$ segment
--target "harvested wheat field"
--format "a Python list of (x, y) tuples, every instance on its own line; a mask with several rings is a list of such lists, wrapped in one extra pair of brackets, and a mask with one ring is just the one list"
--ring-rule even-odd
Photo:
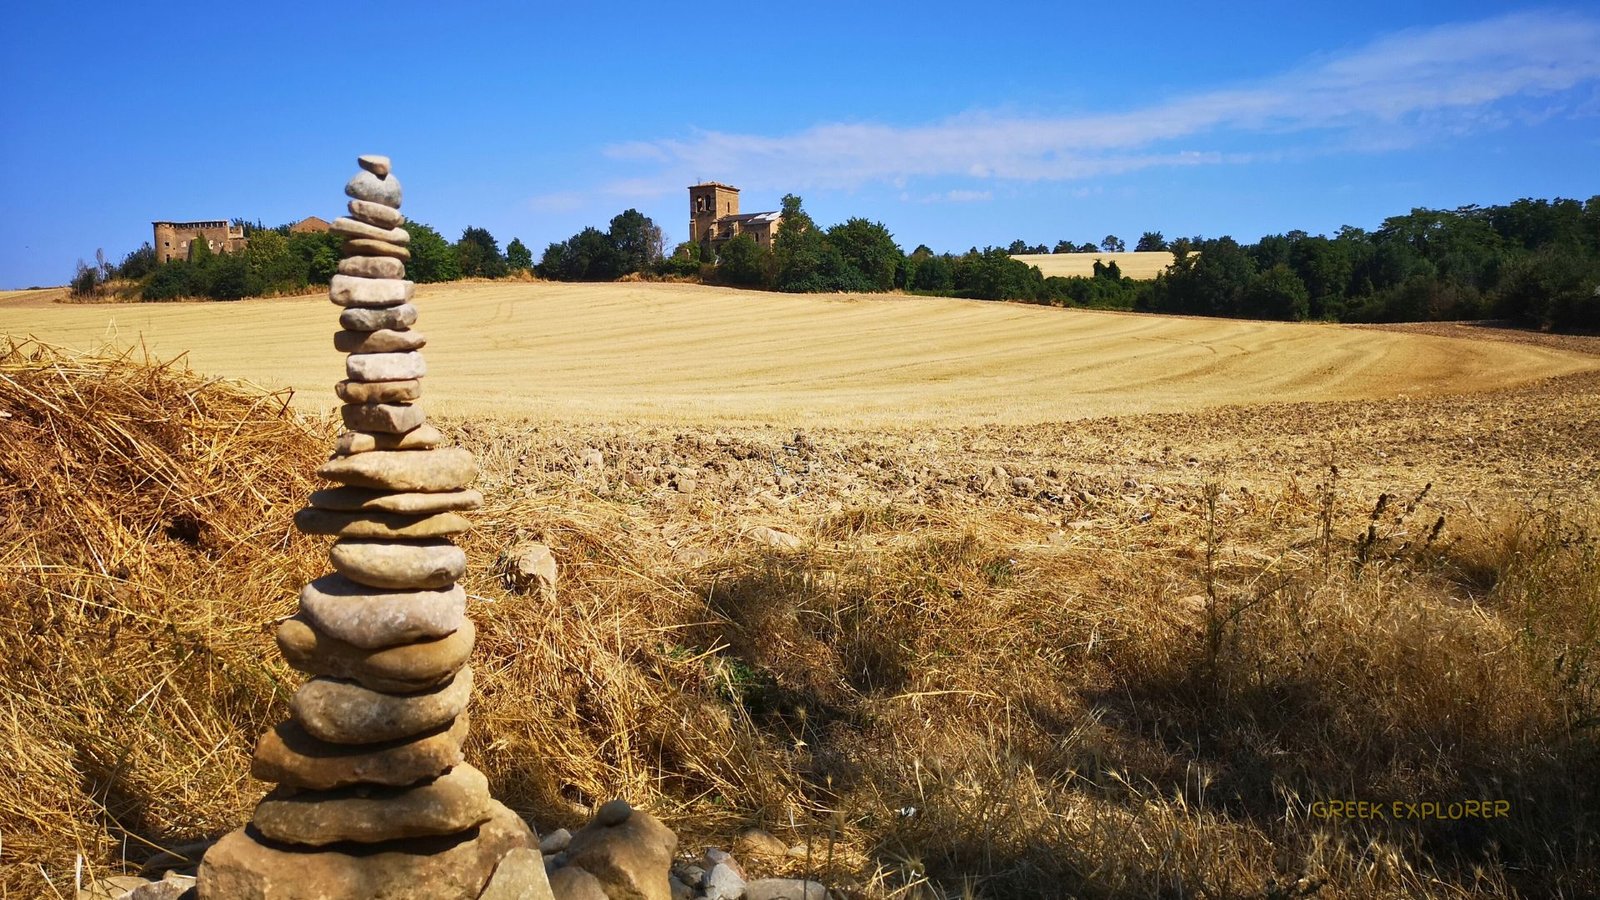
[[(1599, 887), (1600, 528), (1600, 340), (1447, 325), (1371, 329), (1174, 319), (953, 301), (790, 297), (691, 287), (486, 284), (423, 292), (432, 421), (478, 458), (486, 503), (465, 541), (477, 680), (468, 755), (500, 798), (544, 832), (583, 823), (603, 800), (621, 795), (673, 827), (687, 856), (763, 827), (795, 852), (741, 857), (752, 874), (819, 878), (841, 897), (1586, 898)], [(32, 343), (0, 347), (0, 752), (0, 896), (73, 898), (75, 884), (102, 874), (180, 865), (246, 817), (267, 786), (248, 775), (255, 738), (284, 717), (298, 677), (272, 649), (272, 623), (294, 611), (298, 586), (327, 569), (327, 543), (292, 528), (334, 434), (322, 411), (340, 355), (292, 348), (298, 334), (326, 343), (335, 310), (321, 298), (222, 304), (75, 307), (29, 301), (0, 303), (0, 329), (91, 346), (109, 329), (210, 372), (308, 388), (294, 397), (134, 358), (82, 357)], [(503, 554), (528, 539), (549, 545), (561, 567), (553, 598), (501, 578)]]
[[(1595, 359), (1564, 349), (1335, 326), (1136, 315), (937, 298), (790, 295), (685, 285), (635, 284), (564, 285), (514, 282), (420, 287), (421, 328), (428, 336), (429, 402), (440, 409), (554, 421), (727, 422), (882, 428), (1035, 423), (1120, 414), (1187, 411), (1233, 404), (1436, 396), (1510, 386), (1596, 368)], [(320, 296), (221, 303), (70, 305), (27, 300), (0, 302), (0, 333), (80, 349), (144, 346), (155, 359), (182, 355), (197, 372), (297, 390), (295, 402), (310, 410), (332, 403), (331, 384), (342, 377), (342, 359), (331, 347), (335, 309)]]
[(1044, 276), (1089, 277), (1093, 275), (1093, 264), (1097, 260), (1105, 264), (1115, 262), (1123, 276), (1137, 280), (1151, 280), (1173, 263), (1173, 253), (1165, 251), (1130, 251), (1131, 252), (1039, 254), (1022, 254), (1011, 257), (1030, 265), (1038, 267)]

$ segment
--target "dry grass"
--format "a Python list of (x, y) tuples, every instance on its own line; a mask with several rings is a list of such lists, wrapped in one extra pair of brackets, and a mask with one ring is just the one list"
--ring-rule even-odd
[(1166, 251), (1144, 252), (1134, 252), (1042, 254), (1030, 254), (1014, 255), (1014, 259), (1038, 267), (1044, 276), (1083, 277), (1093, 277), (1093, 263), (1097, 260), (1105, 264), (1116, 263), (1123, 276), (1138, 280), (1151, 280), (1173, 263), (1173, 254)]
[[(471, 758), (491, 776), (497, 794), (545, 828), (574, 824), (596, 801), (621, 794), (665, 817), (694, 849), (755, 823), (814, 849), (811, 858), (756, 862), (757, 870), (813, 871), (862, 895), (973, 891), (980, 896), (1231, 897), (1592, 896), (1597, 883), (1595, 729), (1600, 709), (1600, 566), (1592, 533), (1600, 428), (1591, 413), (1595, 375), (1477, 397), (1288, 405), (1029, 428), (880, 432), (476, 422), (449, 429), (481, 458), (487, 506), (467, 543), (480, 672)], [(297, 584), (324, 569), (323, 542), (294, 535), (288, 522), (330, 437), (325, 424), (284, 415), (282, 397), (135, 362), (76, 359), (28, 345), (0, 358), (0, 655), (0, 749), (0, 893), (67, 897), (79, 854), (95, 872), (237, 824), (264, 787), (246, 778), (248, 752), (298, 679), (271, 652), (268, 623), (290, 611)], [(1507, 799), (1512, 813), (1494, 821), (1327, 820), (1312, 814), (1316, 800), (1453, 801)], [(495, 554), (522, 536), (549, 541), (563, 564), (559, 603), (508, 593), (490, 573)], [(743, 537), (757, 523), (788, 529), (807, 541), (798, 552), (770, 552)], [(607, 454), (603, 471), (577, 462), (587, 445)], [(691, 474), (701, 487), (687, 496), (668, 485)]]
[[(730, 422), (895, 429), (987, 424), (1014, 425), (1153, 412), (1183, 412), (1231, 404), (1436, 396), (1497, 388), (1595, 368), (1597, 360), (1568, 350), (1315, 324), (1290, 324), (1108, 313), (943, 298), (785, 295), (689, 285), (483, 283), (422, 287), (420, 328), (428, 334), (429, 401), (454, 412), (573, 422), (601, 420), (716, 425)], [(164, 360), (182, 354), (197, 371), (297, 390), (296, 402), (312, 412), (334, 402), (328, 387), (342, 376), (341, 358), (329, 346), (336, 310), (323, 299), (306, 297), (242, 302), (86, 306), (0, 303), (0, 332), (83, 349), (144, 345)]]

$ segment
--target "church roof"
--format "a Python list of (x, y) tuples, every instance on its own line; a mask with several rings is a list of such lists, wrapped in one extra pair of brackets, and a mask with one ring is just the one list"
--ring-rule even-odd
[(768, 211), (764, 212), (748, 213), (718, 217), (715, 221), (719, 223), (728, 222), (738, 222), (742, 224), (763, 223), (777, 223), (781, 218), (781, 211)]

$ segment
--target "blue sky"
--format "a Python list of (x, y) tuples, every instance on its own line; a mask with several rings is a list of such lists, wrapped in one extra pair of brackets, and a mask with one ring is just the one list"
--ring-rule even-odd
[(11, 4), (0, 38), (0, 288), (62, 283), (100, 247), (114, 260), (149, 238), (151, 219), (243, 217), (272, 224), (339, 212), (357, 153), (389, 153), (408, 192), (404, 212), (455, 239), (466, 225), (487, 226), (504, 244), (516, 235), (535, 250), (633, 206), (652, 216), (675, 242), (687, 234), (687, 184), (712, 179), (740, 185), (745, 211), (775, 208), (782, 193), (797, 192), (824, 225), (856, 214), (884, 222), (903, 245), (958, 251), (974, 245), (1097, 241), (1108, 233), (1255, 237), (1297, 228), (1328, 233), (1347, 223), (1367, 228), (1409, 208), (1600, 194), (1600, 8), (1472, 2), (1184, 5), (879, 3), (712, 3), (701, 17), (686, 3)]

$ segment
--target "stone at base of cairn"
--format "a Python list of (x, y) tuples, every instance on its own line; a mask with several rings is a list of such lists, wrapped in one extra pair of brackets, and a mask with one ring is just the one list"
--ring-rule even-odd
[(534, 833), (514, 812), (492, 801), (490, 820), (462, 836), (406, 840), (373, 845), (348, 844), (317, 850), (294, 848), (265, 841), (250, 827), (227, 834), (204, 855), (199, 881), (201, 900), (477, 900), (501, 860), (514, 850), (538, 846)]

